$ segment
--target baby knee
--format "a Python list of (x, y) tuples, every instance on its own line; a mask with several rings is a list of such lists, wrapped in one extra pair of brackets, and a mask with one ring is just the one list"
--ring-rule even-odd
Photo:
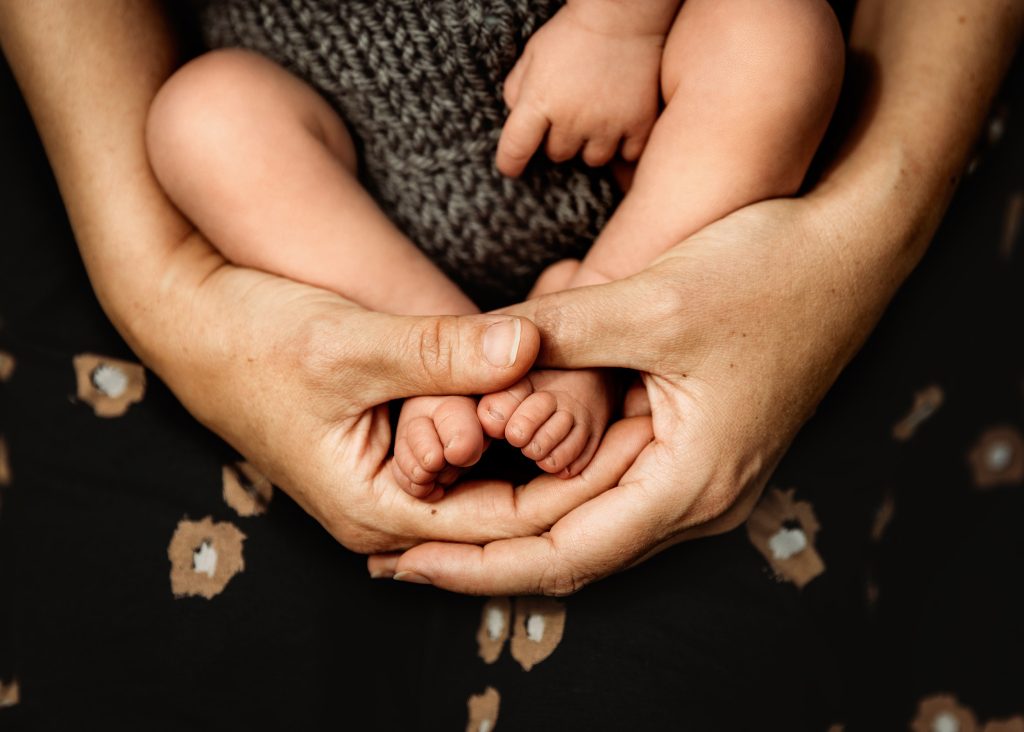
[(250, 101), (260, 98), (260, 65), (269, 63), (252, 53), (231, 49), (209, 52), (187, 63), (167, 80), (152, 102), (147, 119), (146, 142), (151, 162), (158, 175), (174, 175), (176, 171), (193, 169), (196, 163), (207, 161), (239, 134), (247, 119), (251, 119)]
[(768, 76), (775, 82), (769, 89), (786, 88), (806, 98), (819, 97), (831, 106), (842, 82), (845, 53), (845, 42), (835, 14), (826, 0), (685, 0), (668, 39), (663, 62), (663, 81), (666, 100), (671, 96), (684, 64), (693, 65), (698, 55), (708, 61), (702, 66), (712, 76), (720, 76), (727, 86), (734, 85), (738, 74), (757, 86)]

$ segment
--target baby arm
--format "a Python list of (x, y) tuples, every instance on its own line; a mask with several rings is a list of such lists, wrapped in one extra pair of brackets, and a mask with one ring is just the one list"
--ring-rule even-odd
[(625, 160), (636, 160), (642, 152), (658, 111), (659, 70), (665, 38), (679, 5), (679, 0), (646, 0), (637, 3), (620, 0), (570, 0), (530, 38), (523, 53), (505, 80), (504, 98), (511, 111), (499, 140), (496, 165), (504, 175), (519, 176), (547, 134), (546, 153), (555, 162), (567, 161), (581, 151), (586, 164), (598, 166), (608, 163), (620, 148)]

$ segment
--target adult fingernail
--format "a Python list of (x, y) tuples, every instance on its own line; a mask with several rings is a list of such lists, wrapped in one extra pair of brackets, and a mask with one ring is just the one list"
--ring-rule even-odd
[(388, 555), (375, 555), (368, 558), (368, 571), (371, 579), (384, 579), (393, 577), (399, 560), (399, 555), (394, 554)]
[(517, 356), (521, 335), (521, 322), (517, 319), (504, 319), (489, 326), (485, 332), (483, 339), (483, 353), (486, 359), (491, 365), (501, 367), (508, 367), (514, 364)]
[(409, 571), (401, 571), (394, 575), (393, 579), (399, 581), (420, 584), (430, 584), (430, 581), (425, 577), (417, 573)]

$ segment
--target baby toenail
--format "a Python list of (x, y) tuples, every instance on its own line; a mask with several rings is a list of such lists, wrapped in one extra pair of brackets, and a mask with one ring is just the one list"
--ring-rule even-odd
[(490, 409), (487, 414), (493, 419), (497, 421), (503, 421), (505, 418), (503, 414), (499, 411), (495, 409)]

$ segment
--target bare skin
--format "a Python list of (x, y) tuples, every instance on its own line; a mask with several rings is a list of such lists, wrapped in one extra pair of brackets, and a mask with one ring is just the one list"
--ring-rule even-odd
[[(756, 0), (688, 0), (677, 14), (679, 2), (622, 3), (611, 0), (579, 0), (565, 4), (532, 38), (506, 80), (503, 94), (511, 111), (499, 142), (496, 164), (505, 175), (519, 175), (542, 144), (549, 158), (559, 162), (580, 154), (589, 165), (606, 165), (618, 151), (625, 160), (640, 160), (623, 201), (582, 262), (559, 264), (542, 277), (531, 296), (608, 282), (637, 273), (659, 255), (708, 224), (755, 201), (790, 195), (796, 191), (823, 136), (841, 86), (844, 42), (831, 8), (818, 0), (788, 0), (767, 5)], [(478, 415), (487, 435), (505, 438), (546, 470), (572, 476), (597, 449), (592, 430), (579, 430), (581, 414), (594, 413), (599, 426), (609, 410), (609, 375), (589, 374), (594, 386), (581, 390), (584, 370), (556, 376), (537, 372), (505, 392), (484, 396)], [(575, 423), (565, 405), (575, 405)]]
[(867, 92), (857, 123), (822, 181), (806, 197), (753, 204), (710, 225), (627, 280), (540, 297), (514, 309), (539, 324), (544, 346), (538, 361), (551, 366), (625, 365), (643, 373), (655, 438), (615, 487), (580, 506), (539, 536), (508, 539), (481, 546), (430, 543), (397, 555), (371, 557), (369, 567), (374, 574), (476, 594), (569, 594), (608, 574), (626, 569), (676, 543), (733, 529), (746, 519), (765, 483), (795, 434), (872, 329), (894, 293), (924, 253), (950, 199), (993, 96), (1019, 42), (1024, 24), (1024, 6), (1007, 0), (978, 3), (971, 0), (889, 2), (874, 0), (860, 2), (850, 44)]
[[(786, 0), (775, 13), (758, 10), (747, 0), (729, 0), (730, 8), (693, 0), (673, 25), (677, 3), (650, 3), (639, 13), (607, 0), (580, 0), (564, 7), (531, 40), (504, 87), (512, 112), (499, 145), (497, 167), (515, 175), (523, 168), (509, 165), (509, 153), (531, 118), (549, 122), (547, 154), (562, 161), (584, 147), (584, 159), (597, 166), (609, 162), (621, 136), (634, 160), (654, 127), (650, 153), (643, 155), (634, 188), (580, 270), (558, 284), (557, 290), (629, 275), (696, 228), (753, 200), (787, 194), (800, 182), (834, 104), (842, 68), (838, 27), (822, 0)], [(418, 315), (477, 313), (476, 306), (386, 218), (358, 182), (355, 147), (343, 122), (313, 90), (266, 59), (242, 50), (208, 53), (179, 70), (157, 95), (150, 114), (147, 141), (155, 174), (174, 203), (230, 261), (329, 289), (374, 311)], [(481, 456), (490, 438), (507, 440), (544, 471), (569, 479), (590, 462), (615, 408), (616, 390), (608, 372), (537, 370), (511, 388), (476, 400), (463, 396), (408, 398), (397, 422), (392, 470), (398, 483), (412, 495), (434, 500)], [(738, 107), (729, 119), (693, 118), (692, 109)], [(662, 219), (665, 230), (655, 228), (648, 211), (666, 200), (678, 201)], [(743, 193), (712, 201), (693, 192), (717, 185)], [(775, 155), (755, 157), (764, 139), (773, 139)], [(660, 77), (667, 108), (656, 125)], [(780, 100), (773, 109), (753, 102), (767, 93)], [(550, 275), (540, 282), (534, 295), (555, 291)], [(708, 80), (706, 90), (684, 84), (693, 75)], [(687, 99), (674, 97), (682, 77)], [(692, 142), (686, 148), (671, 143), (682, 137)], [(740, 27), (734, 21), (743, 16), (755, 21)], [(545, 100), (560, 100), (557, 108), (545, 108)], [(544, 128), (524, 131), (543, 138)]]
[[(460, 592), (565, 594), (681, 541), (727, 530), (743, 520), (778, 454), (867, 334), (895, 291), (927, 247), (1024, 25), (1024, 8), (1012, 1), (950, 0), (937, 10), (932, 0), (861, 0), (851, 50), (873, 70), (861, 116), (826, 178), (803, 200), (757, 204), (734, 214), (634, 277), (599, 287), (574, 289), (525, 303), (545, 337), (543, 364), (593, 367), (623, 363), (646, 372), (656, 440), (640, 460), (624, 465), (601, 449), (583, 474), (552, 489), (549, 475), (516, 490), (496, 480), (429, 504), (410, 498), (388, 478), (385, 459), (390, 435), (379, 404), (412, 393), (501, 390), (524, 376), (540, 340), (530, 321), (521, 321), (523, 344), (512, 367), (491, 366), (483, 356), (487, 328), (506, 324), (481, 318), (408, 318), (366, 312), (332, 293), (227, 264), (170, 205), (146, 164), (143, 135), (146, 110), (175, 65), (172, 39), (154, 4), (124, 0), (93, 4), (0, 1), (0, 42), (30, 105), (61, 188), (90, 277), (107, 314), (142, 360), (159, 374), (193, 415), (238, 448), (351, 550), (365, 552), (396, 550), (432, 539), (462, 544), (426, 543), (402, 557), (391, 553), (370, 558), (371, 575), (429, 582)], [(641, 418), (613, 424), (604, 442), (649, 444)], [(677, 436), (670, 429), (685, 402), (699, 406), (700, 422)], [(681, 365), (712, 363), (696, 387), (680, 388)], [(749, 425), (726, 443), (717, 436), (738, 425)]]

